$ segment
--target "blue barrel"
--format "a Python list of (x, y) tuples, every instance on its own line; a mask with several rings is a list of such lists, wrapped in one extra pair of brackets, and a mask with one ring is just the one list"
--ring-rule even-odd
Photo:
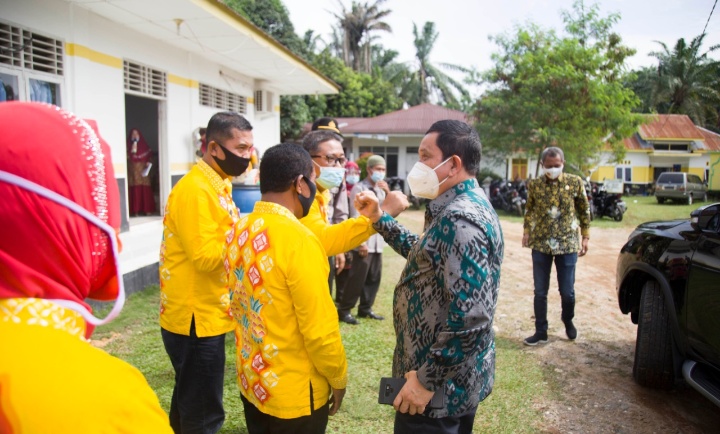
[(261, 199), (260, 185), (255, 185), (233, 184), (232, 197), (235, 204), (239, 209), (241, 214), (247, 214), (252, 212), (254, 207), (255, 203)]

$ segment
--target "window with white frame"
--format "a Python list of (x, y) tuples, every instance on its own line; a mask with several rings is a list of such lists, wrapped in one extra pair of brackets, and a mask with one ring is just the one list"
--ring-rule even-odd
[(61, 105), (61, 84), (63, 79), (64, 65), (64, 45), (62, 41), (24, 28), (0, 21), (0, 101), (26, 100), (50, 103), (57, 105)]
[(615, 178), (617, 179), (621, 179), (625, 182), (632, 182), (632, 168), (630, 167), (616, 167), (616, 174)]

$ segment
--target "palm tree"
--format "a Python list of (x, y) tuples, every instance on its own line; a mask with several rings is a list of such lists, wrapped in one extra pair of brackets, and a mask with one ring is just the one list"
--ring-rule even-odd
[(659, 62), (656, 75), (650, 77), (654, 85), (652, 89), (652, 105), (662, 113), (687, 114), (697, 125), (708, 126), (717, 126), (718, 114), (717, 110), (720, 105), (720, 62), (709, 58), (709, 54), (720, 49), (720, 45), (713, 46), (701, 55), (700, 51), (705, 33), (693, 39), (688, 46), (683, 38), (679, 39), (671, 51), (666, 44), (659, 42), (664, 51), (649, 53), (653, 57), (657, 58)]
[(341, 0), (338, 0), (341, 8), (341, 14), (334, 14), (339, 21), (343, 44), (342, 51), (345, 64), (355, 70), (369, 73), (372, 69), (371, 47), (374, 33), (381, 31), (392, 32), (391, 26), (381, 20), (392, 12), (388, 10), (380, 10), (380, 5), (388, 0), (376, 0), (372, 4), (368, 2), (360, 3), (353, 1), (350, 11), (346, 10)]
[(433, 22), (426, 22), (420, 35), (415, 23), (413, 23), (414, 44), (416, 48), (417, 69), (403, 87), (402, 96), (411, 106), (433, 101), (460, 110), (461, 104), (454, 91), (458, 91), (463, 98), (470, 99), (469, 93), (462, 84), (443, 72), (438, 67), (470, 74), (470, 70), (461, 66), (447, 63), (439, 63), (437, 67), (430, 62), (430, 54), (439, 35)]

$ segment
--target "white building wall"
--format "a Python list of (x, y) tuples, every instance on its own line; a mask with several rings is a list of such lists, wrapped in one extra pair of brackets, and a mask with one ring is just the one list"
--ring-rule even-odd
[[(60, 82), (62, 107), (84, 118), (90, 118), (96, 121), (101, 134), (111, 147), (116, 177), (126, 178), (126, 151), (125, 92), (123, 78), (123, 60), (130, 60), (167, 73), (167, 97), (148, 97), (159, 101), (160, 192), (162, 196), (157, 206), (161, 212), (171, 188), (171, 175), (179, 176), (187, 172), (195, 161), (192, 133), (196, 128), (207, 125), (209, 119), (218, 109), (199, 105), (198, 82), (247, 97), (247, 119), (252, 123), (256, 143), (261, 150), (278, 143), (280, 138), (279, 93), (273, 91), (273, 111), (256, 115), (252, 106), (255, 81), (195, 55), (152, 39), (64, 1), (52, 0), (14, 0), (9, 2), (3, 1), (1, 21), (50, 37), (63, 41), (65, 45), (64, 72), (62, 77), (51, 77)], [(128, 273), (156, 263), (162, 231), (161, 219), (130, 226), (130, 230), (121, 235), (125, 248), (121, 256), (122, 273)], [(0, 67), (22, 76), (30, 74), (1, 63)]]

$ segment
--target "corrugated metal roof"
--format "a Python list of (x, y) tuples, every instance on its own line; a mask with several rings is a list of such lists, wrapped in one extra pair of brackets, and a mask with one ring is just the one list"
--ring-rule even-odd
[(686, 115), (652, 115), (656, 120), (640, 126), (638, 132), (642, 139), (649, 141), (682, 141), (703, 140), (692, 120)]
[(652, 117), (652, 121), (639, 127), (638, 132), (631, 137), (624, 139), (624, 144), (627, 150), (653, 150), (652, 142), (687, 142), (696, 150), (720, 151), (720, 135), (714, 133), (696, 126), (687, 115), (647, 115)]
[(338, 118), (337, 122), (343, 135), (362, 134), (411, 134), (423, 135), (435, 121), (449, 119), (460, 120), (468, 123), (468, 116), (463, 112), (427, 103), (370, 118)]
[(701, 127), (697, 127), (698, 132), (703, 136), (705, 147), (705, 149), (709, 151), (713, 151), (717, 152), (720, 151), (720, 134), (715, 133)]

